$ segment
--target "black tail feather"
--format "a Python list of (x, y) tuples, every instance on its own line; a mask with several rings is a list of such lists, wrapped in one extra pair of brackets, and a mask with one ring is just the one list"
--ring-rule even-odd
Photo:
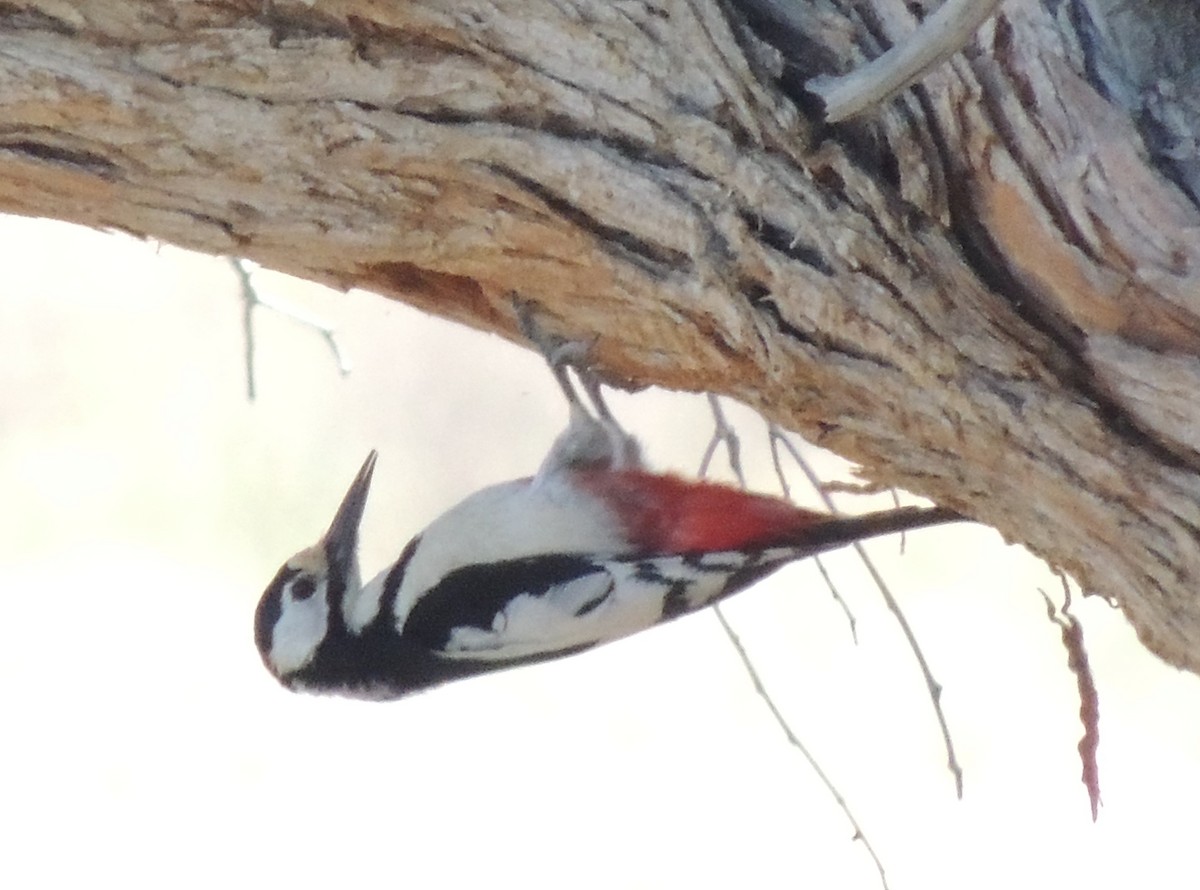
[(906, 507), (855, 516), (837, 517), (806, 529), (797, 544), (803, 546), (813, 554), (836, 548), (854, 542), (882, 535), (911, 530), (958, 521), (965, 521), (967, 517), (947, 508), (937, 507), (929, 508)]

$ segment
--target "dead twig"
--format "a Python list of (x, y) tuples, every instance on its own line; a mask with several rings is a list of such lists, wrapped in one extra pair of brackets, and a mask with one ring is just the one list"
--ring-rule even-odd
[[(947, 766), (954, 778), (956, 793), (960, 800), (963, 795), (963, 770), (958, 761), (946, 718), (941, 703), (943, 688), (934, 676), (912, 628), (894, 596), (861, 543), (855, 542), (853, 547), (879, 590), (888, 608), (892, 612), (923, 675), (942, 735), (947, 757)], [(797, 464), (831, 513), (839, 512), (824, 488), (824, 484), (788, 437), (778, 426), (771, 424), (769, 429), (772, 452), (778, 465), (778, 446), (782, 445)]]
[(861, 842), (873, 861), (884, 890), (888, 890), (888, 884), (883, 864), (840, 791), (792, 729), (788, 720), (784, 716), (763, 684), (760, 676), (739, 638), (718, 605), (714, 610), (721, 625), (739, 657), (757, 693), (762, 699), (780, 727), (789, 743), (799, 751), (847, 818), (853, 830), (853, 840)]
[(336, 338), (333, 328), (313, 316), (264, 297), (258, 293), (252, 282), (245, 260), (235, 257), (228, 257), (230, 266), (238, 277), (243, 305), (243, 327), (245, 347), (245, 360), (248, 400), (252, 402), (256, 399), (255, 358), (256, 349), (253, 322), (253, 309), (259, 305), (276, 312), (318, 332), (329, 345), (340, 373), (345, 376), (350, 373), (351, 367)]
[[(883, 864), (839, 789), (821, 767), (812, 754), (794, 731), (765, 686), (759, 673), (743, 643), (729, 622), (720, 605), (715, 603), (713, 611), (748, 675), (756, 692), (764, 702), (790, 744), (800, 752), (846, 817), (854, 831), (853, 840), (861, 842), (874, 863), (884, 890), (889, 888)], [(743, 490), (747, 487), (740, 456), (740, 442), (733, 427), (729, 424), (717, 397), (711, 393), (707, 396), (716, 427), (702, 459), (699, 476), (706, 476), (717, 449), (724, 445), (731, 469)], [(822, 565), (821, 571), (832, 590), (833, 586)], [(855, 621), (847, 609), (853, 635)]]

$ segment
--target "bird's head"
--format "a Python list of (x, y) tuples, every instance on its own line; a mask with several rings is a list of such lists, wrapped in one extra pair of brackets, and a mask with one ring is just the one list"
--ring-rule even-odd
[(346, 597), (356, 595), (361, 585), (357, 560), (358, 529), (362, 518), (377, 454), (372, 450), (349, 488), (327, 532), (318, 543), (297, 553), (283, 565), (260, 599), (255, 618), (256, 643), (265, 666), (284, 686), (291, 686), (297, 674), (313, 663), (322, 644), (333, 635), (346, 632), (342, 608)]

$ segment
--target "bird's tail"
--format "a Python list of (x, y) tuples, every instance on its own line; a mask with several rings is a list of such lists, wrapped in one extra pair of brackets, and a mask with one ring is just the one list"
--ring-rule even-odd
[(887, 534), (917, 529), (967, 519), (960, 514), (947, 508), (937, 507), (930, 508), (904, 507), (854, 516), (832, 517), (806, 527), (797, 535), (799, 544), (812, 553), (821, 552), (861, 540)]

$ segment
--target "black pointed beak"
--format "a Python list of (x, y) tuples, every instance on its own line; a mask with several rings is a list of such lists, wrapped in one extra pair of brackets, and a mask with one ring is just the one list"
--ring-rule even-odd
[(346, 494), (323, 540), (328, 557), (331, 563), (343, 566), (348, 565), (355, 557), (356, 553), (359, 528), (364, 511), (373, 472), (378, 454), (373, 449), (369, 454)]

